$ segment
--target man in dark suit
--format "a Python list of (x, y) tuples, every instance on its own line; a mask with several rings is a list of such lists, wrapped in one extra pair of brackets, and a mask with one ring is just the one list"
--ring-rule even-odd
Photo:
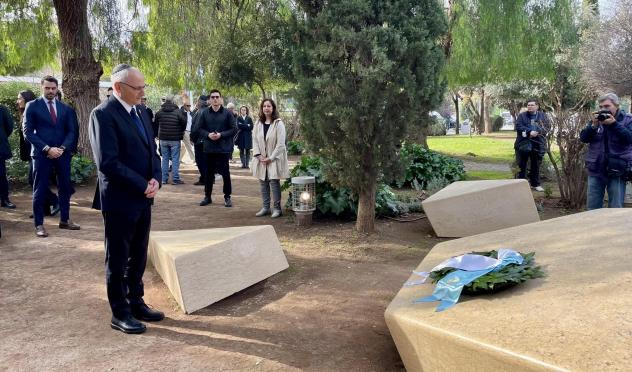
[(70, 206), (69, 201), (73, 190), (70, 179), (70, 165), (72, 153), (75, 149), (77, 136), (77, 117), (75, 111), (70, 107), (57, 99), (58, 82), (53, 76), (45, 76), (41, 81), (42, 97), (28, 103), (25, 109), (24, 135), (27, 141), (32, 144), (31, 155), (33, 159), (33, 171), (34, 175), (33, 210), (35, 228), (37, 237), (47, 237), (48, 233), (43, 225), (44, 217), (43, 207), (49, 195), (49, 182), (51, 171), (54, 170), (57, 176), (57, 182), (59, 197), (60, 220), (59, 229), (79, 230), (80, 226), (69, 219)]
[(157, 321), (164, 319), (164, 313), (148, 308), (143, 299), (144, 292), (142, 278), (146, 266), (148, 242), (151, 222), (151, 206), (160, 186), (158, 180), (161, 176), (160, 160), (157, 154), (151, 126), (137, 110), (145, 89), (144, 75), (137, 69), (123, 63), (115, 67), (111, 77), (114, 89), (112, 96), (93, 110), (90, 117), (89, 136), (98, 172), (98, 181), (93, 208), (102, 210), (105, 229), (106, 273), (107, 293), (112, 312), (111, 328), (127, 333), (143, 333), (147, 327), (138, 320)]
[(5, 160), (12, 158), (12, 152), (9, 144), (8, 139), (13, 130), (13, 121), (8, 111), (5, 107), (0, 105), (0, 206), (6, 208), (13, 209), (17, 207), (9, 200), (9, 192)]

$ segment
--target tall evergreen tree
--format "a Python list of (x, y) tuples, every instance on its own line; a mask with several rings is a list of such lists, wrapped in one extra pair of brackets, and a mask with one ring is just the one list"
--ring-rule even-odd
[(307, 15), (299, 20), (294, 65), (298, 86), (296, 95), (302, 119), (302, 132), (311, 149), (325, 159), (325, 171), (330, 181), (340, 186), (350, 187), (358, 196), (359, 203), (356, 229), (361, 232), (372, 232), (374, 228), (376, 188), (379, 180), (391, 180), (399, 174), (401, 168), (397, 152), (408, 125), (419, 123), (429, 110), (440, 103), (445, 89), (441, 76), (444, 58), (440, 39), (446, 29), (445, 15), (437, 0), (334, 0), (326, 2), (305, 0), (300, 3)]

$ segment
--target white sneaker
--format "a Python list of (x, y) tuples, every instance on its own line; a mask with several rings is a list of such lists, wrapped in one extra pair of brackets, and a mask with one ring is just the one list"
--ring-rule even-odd
[(543, 187), (539, 186), (538, 186), (534, 188), (534, 190), (539, 192), (543, 192), (545, 191)]

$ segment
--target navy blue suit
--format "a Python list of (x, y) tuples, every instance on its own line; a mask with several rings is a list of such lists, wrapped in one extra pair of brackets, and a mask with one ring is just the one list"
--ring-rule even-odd
[(106, 270), (106, 278), (108, 299), (114, 316), (121, 319), (130, 314), (130, 306), (143, 303), (142, 298), (144, 294), (142, 279), (146, 264), (148, 240), (151, 223), (151, 206), (154, 200), (146, 197), (144, 193), (151, 179), (161, 180), (160, 160), (156, 152), (156, 147), (152, 135), (152, 130), (144, 115), (139, 115), (144, 129), (144, 133), (137, 127), (130, 114), (115, 97), (112, 96), (93, 110), (90, 117), (89, 136), (98, 172), (98, 181), (93, 208), (102, 210), (105, 228)]
[[(34, 175), (33, 212), (35, 226), (42, 225), (44, 218), (43, 207), (49, 195), (49, 181), (51, 171), (54, 167), (57, 178), (57, 183), (59, 194), (60, 220), (64, 222), (69, 221), (69, 203), (72, 192), (72, 187), (70, 179), (70, 164), (72, 153), (76, 148), (78, 133), (77, 117), (73, 108), (55, 99), (56, 114), (57, 120), (54, 124), (48, 107), (48, 100), (42, 97), (27, 103), (24, 114), (25, 120), (23, 131), (25, 139), (31, 143), (31, 156), (33, 160), (33, 171)], [(63, 155), (55, 159), (50, 159), (44, 150), (45, 146), (54, 147), (65, 147)]]

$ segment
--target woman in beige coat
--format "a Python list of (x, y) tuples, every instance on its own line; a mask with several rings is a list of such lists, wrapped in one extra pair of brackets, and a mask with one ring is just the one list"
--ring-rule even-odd
[(260, 182), (263, 205), (262, 209), (256, 214), (257, 218), (271, 213), (270, 207), (271, 203), (270, 192), (272, 189), (272, 218), (280, 217), (282, 213), (281, 204), (281, 190), (280, 181), (289, 177), (289, 169), (286, 146), (285, 147), (286, 134), (285, 127), (279, 116), (275, 102), (271, 99), (264, 99), (260, 106), (259, 117), (253, 129), (253, 152), (254, 156), (251, 165), (253, 174)]

